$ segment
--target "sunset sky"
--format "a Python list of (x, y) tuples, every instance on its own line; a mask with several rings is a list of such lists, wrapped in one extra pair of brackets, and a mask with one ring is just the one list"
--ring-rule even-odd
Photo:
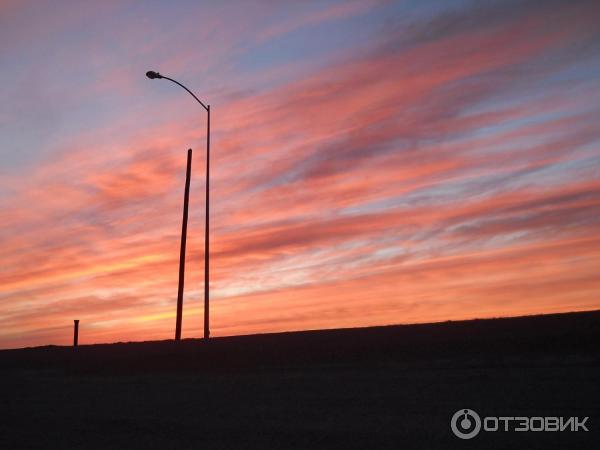
[(165, 80), (147, 80), (145, 72), (152, 69), (183, 82), (212, 107), (211, 200), (211, 336), (393, 324), (599, 309), (600, 300), (600, 4), (596, 1), (245, 1), (0, 1), (0, 348), (71, 343), (73, 319), (81, 319), (80, 343), (165, 339), (174, 335), (186, 149), (194, 148), (183, 325), (183, 338), (202, 336), (205, 112), (184, 90)]

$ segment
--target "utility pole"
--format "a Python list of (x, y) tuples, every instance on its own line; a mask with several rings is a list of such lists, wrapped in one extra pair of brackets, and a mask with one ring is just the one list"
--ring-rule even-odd
[(181, 243), (180, 251), (179, 272), (176, 323), (175, 340), (181, 340), (182, 318), (183, 296), (184, 288), (185, 266), (186, 245), (187, 233), (188, 211), (191, 170), (192, 149), (188, 149), (187, 156), (186, 178), (184, 196), (184, 202), (182, 226)]

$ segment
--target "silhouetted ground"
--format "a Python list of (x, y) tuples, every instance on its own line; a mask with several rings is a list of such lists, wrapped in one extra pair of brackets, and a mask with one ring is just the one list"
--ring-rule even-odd
[[(599, 448), (600, 412), (600, 311), (503, 319), (216, 338), (209, 342), (190, 340), (82, 346), (75, 350), (64, 346), (0, 351), (1, 403), (0, 448), (65, 449), (321, 449), (482, 448), (576, 449)], [(471, 408), (482, 416), (588, 416), (588, 432), (482, 432), (470, 441), (457, 439), (450, 430), (450, 417), (461, 408)]]

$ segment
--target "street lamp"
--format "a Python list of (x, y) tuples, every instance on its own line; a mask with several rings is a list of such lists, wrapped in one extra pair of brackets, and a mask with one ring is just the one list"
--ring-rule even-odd
[(209, 179), (210, 157), (210, 105), (205, 105), (197, 96), (181, 83), (171, 78), (164, 76), (157, 72), (149, 71), (145, 75), (150, 79), (166, 79), (178, 85), (187, 91), (207, 112), (207, 124), (206, 147), (206, 185), (205, 218), (205, 270), (204, 293), (204, 338), (208, 339), (210, 334), (209, 329)]

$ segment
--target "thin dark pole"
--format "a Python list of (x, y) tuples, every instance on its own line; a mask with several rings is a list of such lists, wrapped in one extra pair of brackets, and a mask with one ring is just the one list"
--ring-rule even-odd
[(206, 109), (208, 114), (207, 117), (207, 133), (206, 144), (207, 148), (206, 155), (206, 200), (205, 204), (206, 208), (205, 215), (205, 270), (204, 293), (204, 338), (208, 339), (210, 334), (209, 325), (209, 189), (210, 185), (209, 181), (210, 163), (210, 105), (207, 105)]
[(184, 202), (182, 226), (181, 243), (180, 251), (179, 272), (176, 325), (175, 340), (181, 340), (182, 318), (183, 296), (184, 288), (185, 266), (186, 243), (187, 235), (188, 212), (191, 169), (192, 149), (188, 149), (187, 156), (186, 178), (184, 196)]
[(73, 346), (76, 347), (78, 346), (78, 336), (79, 320), (74, 320), (74, 333)]

